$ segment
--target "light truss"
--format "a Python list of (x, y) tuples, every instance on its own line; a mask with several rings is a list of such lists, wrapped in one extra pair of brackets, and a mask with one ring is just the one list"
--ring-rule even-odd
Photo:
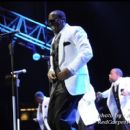
[(24, 46), (29, 48), (29, 47), (33, 49), (35, 45), (40, 47), (42, 49), (50, 50), (50, 45), (52, 38), (53, 34), (51, 28), (44, 24), (42, 24), (38, 22), (24, 16), (13, 11), (8, 11), (10, 10), (5, 9), (2, 7), (0, 7), (0, 31), (3, 32), (10, 32), (18, 29), (19, 33), (15, 34), (15, 37), (24, 41), (19, 43)]

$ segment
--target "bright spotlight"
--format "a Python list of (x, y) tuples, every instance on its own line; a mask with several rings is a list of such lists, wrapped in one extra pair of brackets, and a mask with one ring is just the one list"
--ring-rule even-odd
[(34, 53), (33, 56), (33, 60), (36, 61), (40, 60), (41, 56), (39, 53)]

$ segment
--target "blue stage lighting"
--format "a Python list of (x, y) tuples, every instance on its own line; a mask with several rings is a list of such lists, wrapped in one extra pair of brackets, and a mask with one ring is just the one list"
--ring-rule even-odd
[(34, 53), (33, 56), (33, 60), (37, 61), (40, 60), (41, 56), (39, 53)]

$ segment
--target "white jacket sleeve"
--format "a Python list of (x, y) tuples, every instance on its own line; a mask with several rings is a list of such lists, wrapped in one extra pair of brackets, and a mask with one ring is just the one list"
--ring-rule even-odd
[(108, 98), (109, 94), (111, 88), (108, 89), (101, 93), (101, 94), (103, 98)]

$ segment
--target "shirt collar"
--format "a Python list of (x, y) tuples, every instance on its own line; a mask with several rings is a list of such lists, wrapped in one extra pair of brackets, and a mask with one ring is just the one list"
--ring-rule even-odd
[(115, 86), (119, 85), (120, 81), (121, 83), (122, 77), (120, 77), (120, 79), (119, 77), (117, 81), (116, 79), (116, 81), (112, 83), (112, 87), (114, 85)]
[(65, 28), (69, 26), (69, 24), (67, 22), (63, 28), (62, 28), (58, 34), (54, 34), (55, 36), (56, 37), (61, 34), (62, 34), (62, 33), (65, 29)]

